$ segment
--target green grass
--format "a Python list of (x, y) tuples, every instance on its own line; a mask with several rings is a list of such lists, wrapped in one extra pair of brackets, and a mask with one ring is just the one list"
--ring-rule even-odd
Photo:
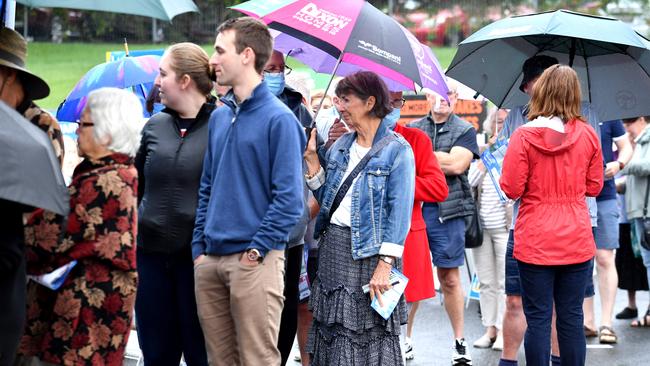
[[(105, 61), (105, 55), (107, 51), (123, 51), (123, 44), (105, 44), (71, 43), (57, 44), (38, 42), (29, 43), (28, 54), (28, 69), (46, 80), (50, 86), (51, 92), (49, 97), (38, 102), (39, 105), (48, 110), (55, 111), (82, 76), (92, 67)], [(444, 69), (449, 65), (455, 52), (455, 48), (433, 48), (434, 51)], [(132, 50), (143, 49), (162, 49), (164, 45), (144, 44), (130, 44), (128, 48)], [(312, 73), (318, 88), (324, 88), (328, 79), (326, 75)], [(310, 71), (297, 62), (290, 62), (290, 66), (305, 69), (300, 71)], [(212, 45), (204, 45), (203, 47), (208, 54), (212, 54)]]

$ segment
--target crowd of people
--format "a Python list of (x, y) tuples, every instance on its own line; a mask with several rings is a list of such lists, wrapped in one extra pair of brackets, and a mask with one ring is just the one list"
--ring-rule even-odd
[[(522, 341), (528, 366), (585, 365), (587, 337), (596, 337), (605, 345), (619, 342), (612, 322), (617, 287), (628, 291), (628, 304), (615, 318), (632, 320), (632, 327), (650, 327), (650, 312), (637, 305), (636, 291), (647, 291), (650, 273), (650, 222), (647, 218), (650, 182), (650, 130), (647, 117), (601, 122), (590, 104), (583, 103), (577, 73), (550, 56), (537, 55), (523, 63), (520, 90), (531, 98), (528, 104), (508, 110), (494, 108), (483, 125), (487, 143), (479, 144), (476, 129), (453, 112), (458, 99), (458, 83), (449, 80), (447, 96), (424, 90), (431, 109), (427, 115), (406, 125), (398, 123), (405, 100), (401, 91), (389, 90), (379, 74), (359, 71), (337, 81), (332, 93), (314, 88), (287, 66), (283, 54), (275, 50), (268, 26), (247, 16), (226, 21), (218, 27), (212, 56), (193, 43), (179, 43), (165, 49), (150, 106), (157, 100), (165, 107), (144, 122), (141, 101), (129, 91), (107, 87), (91, 92), (77, 125), (77, 152), (84, 159), (76, 166), (69, 185), (70, 213), (67, 217), (0, 199), (0, 292), (5, 300), (0, 305), (0, 365), (122, 365), (131, 328), (136, 330), (145, 365), (240, 365), (286, 365), (297, 337), (302, 365), (402, 365), (415, 357), (416, 345), (413, 334), (419, 302), (435, 296), (434, 269), (453, 336), (449, 343), (451, 365), (472, 365), (470, 346), (501, 351), (500, 366), (515, 366)], [(62, 166), (66, 152), (57, 120), (33, 102), (50, 94), (48, 84), (25, 68), (27, 43), (17, 32), (0, 29), (0, 99), (46, 133)], [(471, 251), (480, 286), (480, 311), (485, 334), (471, 342), (465, 338), (465, 297), (459, 269), (466, 263), (466, 233), (472, 228), (472, 216), (481, 226), (482, 242)], [(373, 306), (386, 304), (397, 270), (409, 280), (393, 311), (383, 317)], [(75, 262), (61, 286), (53, 290), (26, 278), (48, 273)], [(508, 145), (498, 182), (481, 159), (483, 151)], [(593, 312), (596, 282), (602, 310), (598, 325)], [(308, 288), (299, 286), (305, 276)]]

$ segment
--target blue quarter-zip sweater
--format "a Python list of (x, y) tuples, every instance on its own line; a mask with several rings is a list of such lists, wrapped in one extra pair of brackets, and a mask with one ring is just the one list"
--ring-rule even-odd
[(221, 99), (225, 105), (213, 111), (209, 123), (209, 140), (204, 160), (192, 246), (193, 259), (202, 254), (217, 255), (228, 255), (255, 248), (265, 255), (269, 250), (284, 249), (291, 229), (296, 225), (303, 211), (303, 188), (302, 157), (306, 142), (305, 134), (293, 113), (276, 97), (270, 92), (264, 83), (260, 83), (254, 90), (251, 96), (239, 105), (235, 103), (234, 95), (230, 94)]

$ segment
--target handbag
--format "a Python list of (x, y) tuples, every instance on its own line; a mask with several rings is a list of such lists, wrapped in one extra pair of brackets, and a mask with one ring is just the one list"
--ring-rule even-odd
[(650, 218), (647, 217), (648, 201), (650, 190), (650, 178), (646, 185), (646, 189), (644, 203), (643, 215), (642, 219), (643, 229), (643, 236), (640, 241), (641, 246), (646, 250), (650, 251)]
[(477, 206), (475, 204), (471, 215), (465, 217), (466, 228), (465, 235), (465, 248), (476, 248), (481, 246), (483, 241), (483, 234), (482, 225), (481, 225)]
[[(481, 246), (483, 241), (483, 231), (479, 216), (478, 205), (476, 200), (471, 215), (465, 217), (465, 223), (466, 227), (465, 234), (465, 248), (476, 248)], [(478, 194), (474, 196), (475, 198)]]

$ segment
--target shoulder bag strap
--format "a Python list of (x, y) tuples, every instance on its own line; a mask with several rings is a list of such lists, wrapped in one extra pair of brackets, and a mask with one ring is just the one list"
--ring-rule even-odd
[(341, 185), (335, 197), (329, 212), (328, 223), (333, 214), (337, 209), (350, 188), (354, 180), (367, 164), (371, 157), (383, 149), (383, 148), (396, 138), (392, 133), (390, 133), (383, 138), (374, 146), (372, 148), (356, 166)]
[(643, 202), (643, 218), (649, 217), (648, 216), (648, 193), (650, 193), (650, 177), (646, 177), (648, 181), (646, 182), (645, 191), (645, 198)]

